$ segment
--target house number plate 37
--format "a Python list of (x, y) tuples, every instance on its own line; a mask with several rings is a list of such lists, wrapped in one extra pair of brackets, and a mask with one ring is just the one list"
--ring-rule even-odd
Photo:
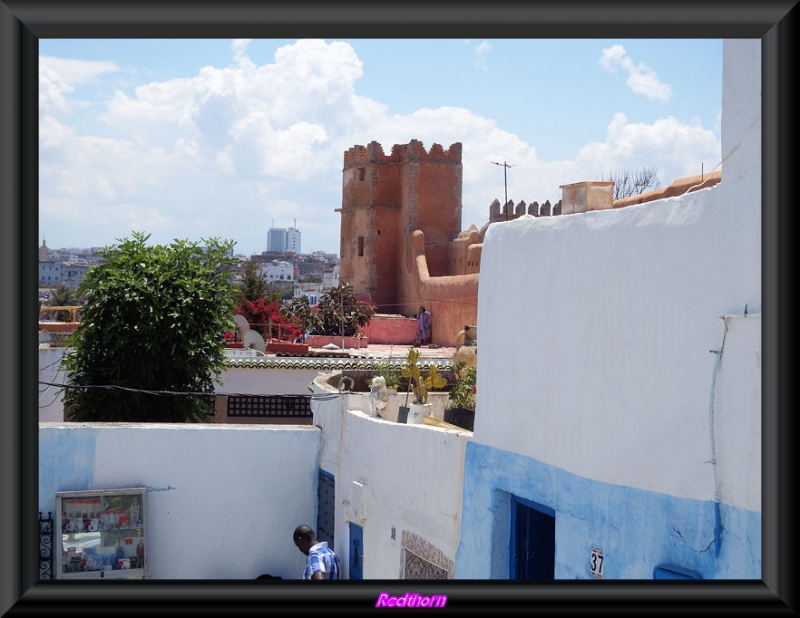
[(604, 557), (602, 549), (593, 546), (591, 549), (590, 560), (590, 574), (592, 578), (603, 578), (603, 573)]

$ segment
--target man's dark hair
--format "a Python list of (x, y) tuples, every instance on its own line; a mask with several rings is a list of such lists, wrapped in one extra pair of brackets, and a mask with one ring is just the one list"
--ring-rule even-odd
[(294, 539), (304, 539), (308, 541), (313, 540), (315, 536), (314, 530), (308, 525), (299, 525), (295, 530), (293, 536)]

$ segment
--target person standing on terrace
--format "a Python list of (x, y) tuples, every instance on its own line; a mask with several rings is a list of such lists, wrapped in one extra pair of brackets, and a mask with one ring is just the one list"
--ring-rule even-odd
[(424, 306), (420, 306), (417, 315), (418, 327), (417, 338), (419, 341), (419, 345), (427, 345), (431, 343), (432, 337), (432, 315)]

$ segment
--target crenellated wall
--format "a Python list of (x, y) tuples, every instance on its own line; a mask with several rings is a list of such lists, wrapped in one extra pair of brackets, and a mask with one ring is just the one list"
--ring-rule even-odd
[[(357, 293), (369, 294), (378, 312), (414, 316), (419, 306), (430, 304), (430, 297), (420, 294), (423, 279), (451, 275), (451, 243), (461, 233), (461, 188), (462, 184), (461, 143), (454, 143), (447, 149), (436, 143), (427, 151), (419, 140), (412, 140), (406, 145), (395, 145), (388, 156), (379, 142), (351, 148), (344, 153), (342, 206), (339, 210), (341, 217), (340, 279), (352, 285)], [(412, 235), (418, 230), (424, 230), (422, 252), (425, 258), (424, 273), (417, 267), (417, 251), (412, 245)], [(452, 333), (440, 329), (438, 338), (434, 334), (434, 341), (441, 344), (456, 336), (458, 330)], [(462, 250), (461, 262), (466, 266), (466, 252)], [(470, 254), (474, 269), (475, 251)], [(444, 324), (443, 316), (437, 316), (436, 320)], [(463, 265), (458, 274), (465, 272)]]
[(504, 205), (496, 199), (490, 204), (488, 222), (480, 229), (473, 225), (461, 231), (462, 217), (462, 145), (454, 142), (447, 150), (435, 142), (428, 151), (419, 140), (412, 140), (407, 144), (395, 144), (388, 156), (379, 142), (353, 146), (344, 153), (342, 208), (337, 210), (341, 215), (340, 279), (353, 285), (357, 293), (369, 294), (379, 312), (413, 317), (422, 304), (433, 314), (433, 344), (453, 346), (464, 325), (477, 323), (477, 293), (484, 237), (489, 225), (518, 219), (524, 216), (545, 217), (616, 208), (680, 195), (717, 184), (721, 179), (721, 172), (680, 179), (663, 189), (619, 200), (613, 201), (613, 181), (585, 181), (561, 185), (562, 197), (556, 204), (508, 200)]
[(504, 206), (496, 199), (489, 205), (489, 223), (512, 220), (520, 217), (524, 215), (541, 216), (561, 215), (562, 201), (561, 199), (553, 206), (549, 200), (540, 205), (539, 202), (535, 201), (528, 205), (523, 200), (515, 205), (513, 200), (509, 200)]

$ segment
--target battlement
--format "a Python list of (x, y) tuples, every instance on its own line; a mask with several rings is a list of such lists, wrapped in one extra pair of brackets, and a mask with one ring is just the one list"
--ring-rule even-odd
[(462, 144), (458, 142), (454, 143), (446, 150), (438, 143), (434, 143), (428, 152), (420, 141), (412, 140), (407, 144), (402, 145), (394, 144), (390, 155), (386, 155), (381, 144), (375, 141), (370, 142), (367, 146), (357, 145), (344, 152), (344, 169), (370, 164), (391, 163), (424, 162), (461, 163), (462, 151)]
[(528, 205), (523, 200), (515, 205), (513, 200), (509, 200), (504, 208), (496, 198), (489, 206), (489, 222), (491, 223), (516, 219), (524, 215), (541, 216), (550, 216), (562, 214), (562, 200), (560, 200), (553, 206), (548, 199), (541, 205), (535, 201)]

